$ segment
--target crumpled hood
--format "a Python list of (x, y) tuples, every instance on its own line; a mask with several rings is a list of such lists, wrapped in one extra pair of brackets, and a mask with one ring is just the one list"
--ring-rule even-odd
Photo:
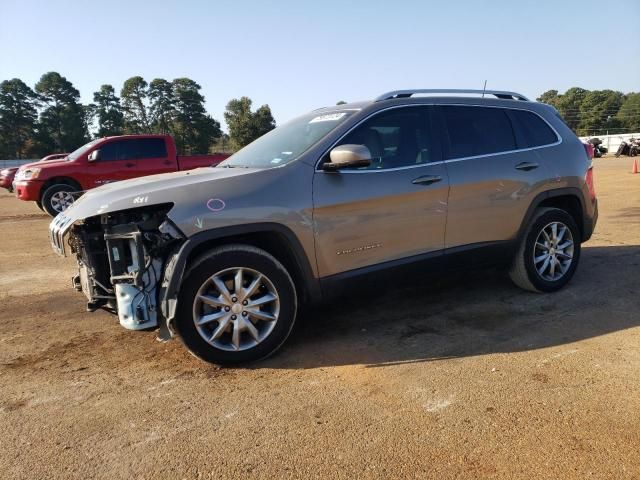
[(237, 168), (218, 168), (205, 167), (193, 170), (154, 175), (110, 183), (86, 192), (69, 208), (62, 215), (75, 221), (101, 214), (141, 207), (174, 202), (189, 196), (189, 192), (199, 188), (203, 183), (207, 183), (209, 188), (215, 189), (211, 181), (223, 181), (227, 178), (249, 175), (260, 169)]

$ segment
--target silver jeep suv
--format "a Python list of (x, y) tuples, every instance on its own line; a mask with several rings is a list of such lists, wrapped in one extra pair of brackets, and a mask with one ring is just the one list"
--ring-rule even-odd
[(223, 364), (251, 361), (272, 354), (288, 337), (301, 304), (326, 299), (338, 284), (385, 272), (403, 273), (407, 268), (427, 272), (435, 268), (492, 264), (506, 266), (518, 287), (537, 292), (553, 292), (569, 282), (577, 267), (582, 243), (590, 238), (598, 216), (591, 161), (583, 145), (553, 108), (512, 92), (456, 90), (407, 90), (387, 93), (372, 101), (323, 108), (296, 118), (256, 140), (217, 167), (152, 176), (111, 184), (88, 192), (51, 223), (52, 248), (61, 255), (74, 254), (80, 269), (72, 284), (87, 296), (89, 309), (105, 308), (117, 314), (123, 327), (135, 330), (159, 327), (162, 337), (178, 334), (193, 353), (204, 360)]

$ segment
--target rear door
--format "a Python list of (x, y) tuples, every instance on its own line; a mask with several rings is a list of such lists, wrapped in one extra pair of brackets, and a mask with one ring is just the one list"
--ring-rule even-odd
[(447, 208), (448, 179), (441, 157), (439, 144), (432, 132), (429, 106), (405, 106), (380, 112), (366, 120), (340, 140), (336, 145), (359, 144), (367, 146), (374, 160), (369, 168), (347, 169), (335, 172), (316, 171), (313, 181), (314, 214), (313, 219), (319, 275), (323, 277), (339, 273), (434, 252), (440, 254), (443, 247)]
[(172, 172), (177, 170), (176, 158), (170, 158), (166, 145), (165, 138), (142, 138), (137, 140), (138, 146), (137, 169), (140, 176), (144, 176), (161, 173)]
[(93, 186), (98, 186), (104, 184), (139, 176), (136, 168), (137, 164), (135, 155), (136, 149), (135, 140), (131, 139), (122, 139), (118, 140), (114, 140), (101, 144), (98, 148), (100, 152), (100, 159), (94, 162), (87, 163), (87, 173)]
[(515, 238), (531, 201), (538, 194), (549, 176), (534, 150), (518, 141), (508, 109), (496, 107), (462, 105), (438, 106), (444, 131), (444, 150), (450, 183), (447, 224), (445, 242), (446, 248), (450, 248), (508, 240)]

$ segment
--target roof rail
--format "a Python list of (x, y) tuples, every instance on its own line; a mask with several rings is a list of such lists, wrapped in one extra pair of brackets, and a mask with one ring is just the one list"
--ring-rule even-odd
[(376, 102), (386, 100), (398, 98), (407, 98), (417, 94), (465, 94), (492, 95), (500, 99), (512, 99), (524, 101), (530, 101), (528, 98), (521, 94), (514, 92), (507, 91), (485, 90), (459, 89), (416, 89), (412, 90), (401, 90), (388, 92), (380, 96), (375, 99)]

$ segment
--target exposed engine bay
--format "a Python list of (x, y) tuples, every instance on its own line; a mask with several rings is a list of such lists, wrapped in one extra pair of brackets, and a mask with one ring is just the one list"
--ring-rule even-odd
[[(171, 204), (108, 213), (85, 219), (83, 223), (73, 225), (69, 231), (67, 242), (78, 263), (79, 273), (72, 280), (75, 289), (84, 293), (88, 299), (87, 309), (91, 311), (102, 308), (117, 314), (121, 325), (127, 329), (136, 330), (152, 328), (159, 325), (158, 291), (165, 262), (170, 251), (185, 238), (166, 216)], [(56, 232), (52, 229), (52, 239)]]

